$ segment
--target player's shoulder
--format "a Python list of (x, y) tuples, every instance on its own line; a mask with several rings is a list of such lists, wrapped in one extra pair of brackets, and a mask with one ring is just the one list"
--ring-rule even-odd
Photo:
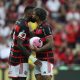
[(21, 18), (19, 19), (15, 22), (14, 29), (14, 30), (18, 32), (23, 29), (25, 30), (26, 26), (25, 28), (26, 24), (25, 22), (27, 21), (23, 18)]
[(25, 20), (27, 19), (21, 18), (17, 20), (15, 24), (21, 26), (19, 27), (25, 26), (27, 21)]
[(48, 21), (44, 21), (42, 24), (43, 27), (50, 27), (51, 26)]

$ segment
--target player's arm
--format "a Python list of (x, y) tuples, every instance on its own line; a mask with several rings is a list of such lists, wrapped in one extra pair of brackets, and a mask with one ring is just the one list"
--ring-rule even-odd
[(29, 57), (31, 53), (31, 52), (28, 51), (23, 45), (23, 40), (19, 38), (17, 40), (18, 48), (23, 51), (23, 55), (28, 56)]
[[(23, 55), (29, 57), (34, 64), (38, 66), (41, 67), (41, 62), (36, 57), (33, 56), (31, 54), (32, 52), (30, 52), (23, 46), (23, 40), (22, 40), (22, 37), (20, 35), (18, 35), (19, 38), (18, 37), (17, 44), (18, 44), (18, 46), (23, 51)], [(20, 38), (21, 37), (21, 38)], [(30, 55), (31, 55), (31, 56)], [(30, 56), (30, 57), (29, 56)]]
[(37, 50), (40, 51), (45, 51), (45, 50), (53, 47), (53, 39), (52, 35), (50, 35), (46, 38), (47, 42), (44, 46)]
[[(22, 43), (23, 43), (23, 40), (20, 39), (19, 37), (17, 41), (19, 47), (23, 51), (24, 56), (26, 56), (29, 57), (33, 63), (38, 66), (41, 67), (41, 62), (37, 58), (31, 55), (32, 52), (30, 52), (23, 45)], [(31, 55), (31, 56), (30, 55)], [(30, 56), (30, 57), (29, 56)]]
[(25, 26), (21, 24), (23, 23), (18, 22), (18, 24), (17, 22), (14, 29), (15, 31), (13, 34), (13, 39), (15, 36), (14, 35), (18, 36), (17, 37), (17, 44), (19, 49), (23, 51), (23, 55), (28, 56), (30, 55), (30, 53), (23, 45), (23, 43), (26, 38), (26, 34), (24, 29), (22, 29), (24, 28), (20, 26)]
[(46, 39), (47, 43), (42, 47), (36, 50), (39, 51), (46, 51), (44, 50), (49, 49), (53, 47), (53, 40), (52, 31), (50, 27), (50, 26), (46, 27), (45, 26), (44, 31), (43, 29)]

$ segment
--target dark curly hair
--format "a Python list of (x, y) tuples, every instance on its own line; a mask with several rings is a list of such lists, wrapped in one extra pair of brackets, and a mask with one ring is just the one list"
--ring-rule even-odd
[(38, 16), (41, 21), (44, 21), (46, 18), (47, 14), (45, 10), (41, 8), (37, 8), (33, 11), (35, 11), (36, 16)]
[(24, 11), (24, 13), (30, 12), (36, 7), (32, 6), (27, 6)]

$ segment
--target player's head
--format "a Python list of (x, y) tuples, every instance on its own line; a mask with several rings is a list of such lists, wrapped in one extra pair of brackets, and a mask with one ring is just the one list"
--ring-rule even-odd
[(25, 17), (29, 20), (27, 21), (36, 22), (36, 19), (32, 17), (33, 13), (33, 11), (35, 7), (31, 6), (27, 6), (24, 11), (24, 13)]
[(24, 11), (25, 16), (31, 16), (33, 12), (34, 7), (32, 6), (27, 6)]
[(33, 13), (35, 16), (36, 20), (38, 20), (42, 21), (46, 20), (46, 18), (47, 14), (45, 10), (41, 8), (35, 8)]

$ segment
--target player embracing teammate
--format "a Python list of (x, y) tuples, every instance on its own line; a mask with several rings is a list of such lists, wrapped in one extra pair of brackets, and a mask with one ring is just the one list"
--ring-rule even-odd
[[(15, 27), (12, 33), (13, 42), (11, 48), (9, 60), (9, 75), (12, 79), (13, 80), (26, 80), (26, 76), (27, 76), (29, 70), (28, 59), (32, 52), (33, 51), (37, 52), (36, 53), (36, 58), (32, 57), (34, 56), (31, 57), (33, 62), (35, 63), (33, 64), (36, 64), (35, 70), (34, 73), (35, 71), (36, 80), (51, 80), (53, 73), (53, 65), (54, 61), (53, 52), (52, 47), (53, 49), (53, 43), (52, 30), (50, 26), (47, 21), (46, 17), (47, 15), (46, 11), (40, 8), (33, 9), (35, 8), (33, 7), (26, 7), (24, 13), (25, 14), (23, 18), (17, 21), (16, 22)], [(31, 49), (29, 45), (29, 40), (32, 36), (36, 36), (40, 37), (43, 42), (43, 46), (41, 48), (37, 48)], [(29, 20), (30, 21), (32, 22), (36, 22), (38, 23), (38, 27), (33, 31), (31, 29), (28, 25)], [(33, 34), (35, 35), (32, 35)]]
[[(12, 39), (13, 39), (12, 42), (10, 53), (9, 60), (9, 77), (13, 78), (11, 79), (14, 80), (26, 80), (26, 76), (27, 76), (29, 71), (28, 58), (31, 53), (31, 50), (29, 46), (29, 39), (31, 38), (29, 29), (28, 24), (29, 21), (35, 22), (35, 20), (36, 19), (32, 18), (32, 14), (34, 7), (29, 7), (31, 6), (25, 8), (25, 9), (23, 18), (20, 19), (16, 21), (15, 26), (14, 24), (14, 28), (11, 35)], [(39, 63), (40, 62), (33, 57), (34, 60), (36, 60), (35, 63), (36, 64), (38, 65)]]
[(36, 47), (33, 49), (31, 50), (34, 50), (36, 53), (36, 57), (40, 60), (41, 60), (42, 65), (40, 69), (38, 66), (36, 66), (34, 71), (36, 78), (36, 80), (51, 80), (53, 73), (53, 66), (54, 60), (53, 49), (52, 51), (53, 47), (53, 41), (52, 30), (50, 25), (47, 21), (46, 16), (47, 18), (47, 14), (45, 10), (41, 8), (36, 8), (35, 10), (34, 8), (33, 14), (33, 18), (35, 18), (37, 23), (38, 23), (38, 27), (33, 31), (31, 32), (35, 35), (33, 36), (37, 36), (40, 37), (43, 42), (43, 46), (40, 48), (36, 48)]

